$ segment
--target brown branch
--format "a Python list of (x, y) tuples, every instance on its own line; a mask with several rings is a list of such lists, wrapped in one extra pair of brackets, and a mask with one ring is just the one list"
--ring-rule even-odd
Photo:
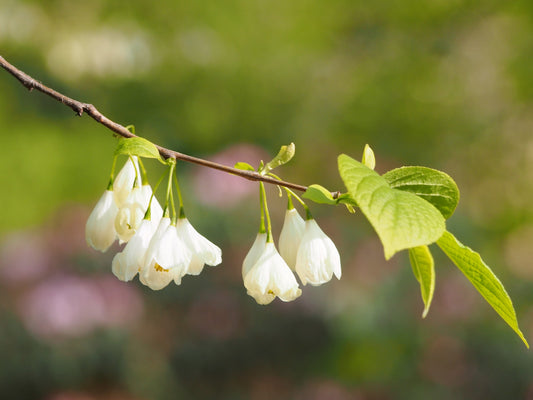
[[(66, 105), (74, 111), (78, 116), (82, 116), (84, 112), (96, 121), (122, 137), (128, 138), (137, 137), (123, 126), (111, 120), (98, 111), (96, 107), (91, 104), (81, 102), (64, 95), (44, 85), (6, 61), (1, 55), (0, 57), (0, 66), (12, 75), (25, 87), (30, 91), (34, 89), (43, 93)], [(173, 158), (215, 169), (241, 177), (253, 181), (261, 181), (267, 183), (286, 187), (290, 189), (301, 191), (306, 191), (307, 187), (302, 185), (275, 179), (269, 176), (265, 176), (253, 171), (246, 171), (238, 169), (178, 152), (156, 145), (159, 152), (163, 158)], [(333, 197), (338, 197), (339, 192), (335, 192)]]

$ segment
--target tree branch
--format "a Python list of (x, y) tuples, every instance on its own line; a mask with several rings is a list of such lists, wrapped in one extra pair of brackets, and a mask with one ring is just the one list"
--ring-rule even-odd
[[(30, 91), (34, 89), (47, 95), (64, 104), (75, 112), (78, 116), (82, 116), (84, 112), (96, 121), (120, 136), (127, 138), (137, 137), (123, 126), (111, 120), (98, 111), (96, 107), (91, 104), (81, 102), (64, 95), (44, 85), (6, 61), (1, 55), (0, 57), (0, 66), (12, 75), (25, 87)], [(300, 191), (306, 191), (307, 187), (302, 185), (275, 179), (271, 177), (262, 175), (254, 171), (247, 171), (238, 169), (168, 149), (160, 146), (156, 144), (157, 149), (163, 158), (173, 158), (215, 169), (241, 177), (253, 181), (260, 181), (281, 186)], [(334, 197), (338, 197), (339, 192), (333, 192)]]

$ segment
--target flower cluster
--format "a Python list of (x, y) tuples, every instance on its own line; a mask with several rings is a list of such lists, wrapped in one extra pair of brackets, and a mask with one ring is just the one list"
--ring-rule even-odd
[[(133, 280), (138, 275), (140, 282), (153, 290), (160, 290), (173, 281), (179, 286), (184, 275), (199, 275), (206, 264), (213, 266), (221, 263), (221, 250), (196, 231), (185, 216), (181, 194), (175, 173), (175, 158), (164, 162), (169, 168), (165, 205), (161, 206), (146, 178), (146, 173), (140, 159), (132, 155), (115, 178), (112, 172), (109, 186), (96, 205), (86, 224), (86, 242), (95, 249), (104, 252), (116, 241), (125, 246), (113, 257), (112, 272), (119, 279), (126, 282)], [(320, 285), (331, 280), (334, 274), (339, 280), (341, 276), (340, 256), (331, 239), (320, 229), (303, 200), (287, 188), (288, 207), (279, 240), (279, 253), (274, 244), (264, 185), (260, 182), (261, 225), (253, 245), (243, 261), (242, 276), (247, 293), (260, 304), (268, 304), (278, 297), (283, 301), (291, 301), (300, 296), (302, 292), (297, 281), (296, 274), (303, 285)], [(294, 149), (289, 146), (276, 159), (260, 167), (260, 173), (267, 173), (272, 168), (289, 159)], [(297, 199), (307, 211), (305, 221), (291, 203), (293, 198)], [(173, 183), (179, 200), (179, 213), (174, 204)]]
[(273, 242), (264, 189), (261, 183), (261, 204), (265, 206), (261, 211), (267, 216), (268, 230), (265, 230), (263, 217), (260, 229), (252, 246), (244, 260), (242, 268), (242, 275), (248, 294), (254, 298), (258, 304), (268, 304), (278, 297), (283, 301), (291, 301), (302, 295), (293, 270), (297, 274), (303, 285), (310, 284), (316, 286), (328, 282), (334, 274), (339, 280), (342, 274), (341, 269), (340, 256), (333, 242), (320, 228), (303, 202), (307, 212), (307, 220), (304, 221), (292, 204), (290, 193), (289, 195), (289, 206), (286, 212), (284, 224), (279, 239), (279, 253)]
[(171, 188), (173, 164), (170, 170), (165, 211), (161, 206), (153, 194), (151, 186), (147, 183), (140, 184), (139, 162), (136, 157), (130, 157), (115, 179), (112, 178), (108, 188), (97, 203), (86, 224), (86, 239), (88, 244), (95, 249), (104, 252), (118, 239), (119, 243), (127, 243), (122, 251), (113, 256), (112, 269), (115, 276), (123, 281), (130, 281), (138, 274), (141, 282), (155, 291), (164, 288), (172, 281), (179, 285), (183, 276), (187, 274), (197, 275), (202, 271), (205, 264), (213, 266), (221, 264), (221, 249), (198, 233), (185, 216), (181, 203), (179, 217), (175, 211), (171, 220), (167, 201), (172, 197)]

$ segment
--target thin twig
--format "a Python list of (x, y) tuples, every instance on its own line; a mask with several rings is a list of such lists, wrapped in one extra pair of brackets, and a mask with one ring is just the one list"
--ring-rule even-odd
[[(123, 126), (111, 120), (98, 111), (96, 107), (91, 104), (81, 102), (64, 95), (44, 85), (6, 61), (1, 55), (0, 57), (0, 66), (12, 75), (25, 87), (30, 91), (34, 89), (47, 95), (64, 104), (73, 110), (78, 116), (82, 116), (84, 112), (96, 121), (122, 137), (128, 138), (137, 137)], [(260, 181), (281, 186), (300, 191), (306, 191), (307, 187), (302, 185), (275, 179), (271, 177), (262, 175), (254, 171), (247, 171), (238, 169), (214, 162), (199, 158), (175, 151), (156, 145), (159, 152), (163, 158), (173, 158), (215, 169), (241, 177), (253, 181)], [(338, 196), (338, 191), (333, 194)]]

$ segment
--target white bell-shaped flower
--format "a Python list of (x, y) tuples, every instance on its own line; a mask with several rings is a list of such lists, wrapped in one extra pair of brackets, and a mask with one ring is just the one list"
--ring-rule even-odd
[(191, 252), (192, 257), (187, 269), (186, 273), (192, 275), (197, 275), (201, 273), (205, 264), (212, 266), (215, 266), (221, 263), (222, 259), (222, 254), (221, 249), (196, 231), (196, 230), (190, 223), (187, 218), (179, 218), (176, 227), (178, 235), (180, 238)]
[(126, 202), (126, 200), (133, 189), (136, 177), (141, 178), (138, 175), (140, 170), (137, 157), (133, 156), (127, 160), (123, 167), (117, 175), (114, 180), (113, 185), (113, 189), (115, 202), (119, 208)]
[(154, 290), (159, 290), (165, 287), (173, 280), (177, 285), (181, 284), (181, 279), (185, 274), (192, 257), (190, 251), (179, 237), (175, 226), (171, 224), (169, 217), (163, 217), (151, 241), (147, 251), (145, 261), (139, 277), (142, 283)]
[(280, 254), (287, 263), (289, 267), (293, 270), (295, 269), (297, 252), (305, 229), (305, 222), (296, 209), (294, 208), (286, 210), (283, 227), (280, 234), (279, 241), (279, 250)]
[(85, 231), (87, 243), (96, 250), (104, 252), (107, 250), (116, 239), (117, 235), (114, 225), (114, 223), (118, 210), (113, 198), (113, 191), (109, 190), (106, 190), (99, 200), (88, 218)]
[(254, 265), (263, 253), (267, 242), (267, 235), (264, 231), (263, 233), (259, 232), (256, 237), (254, 242), (252, 246), (244, 259), (242, 267), (242, 276), (244, 281), (246, 275)]
[(112, 266), (112, 273), (119, 279), (126, 282), (132, 280), (138, 272), (140, 272), (144, 265), (147, 250), (153, 236), (158, 225), (153, 222), (152, 220), (144, 219), (130, 241), (127, 243), (122, 252), (117, 253), (113, 259)]
[(114, 224), (120, 243), (128, 242), (132, 238), (144, 217), (147, 206), (143, 192), (140, 187), (135, 187), (130, 193), (120, 208), (115, 219), (115, 223)]
[(340, 256), (333, 242), (320, 228), (314, 219), (310, 219), (305, 222), (305, 230), (297, 254), (295, 269), (303, 284), (320, 285), (331, 280), (333, 274), (340, 280), (342, 274), (341, 267)]
[(276, 296), (285, 302), (294, 300), (302, 294), (294, 275), (275, 247), (273, 242), (267, 242), (260, 257), (246, 274), (244, 280), (244, 286), (246, 287), (248, 294), (254, 298), (258, 304), (266, 305), (273, 301)]

